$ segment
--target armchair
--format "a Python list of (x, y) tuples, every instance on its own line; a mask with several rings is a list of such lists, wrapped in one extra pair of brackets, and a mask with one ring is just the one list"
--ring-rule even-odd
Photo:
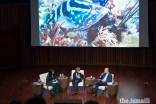
[[(99, 86), (98, 89), (104, 91), (105, 91), (105, 97), (106, 95), (107, 86), (108, 85), (112, 85), (114, 82), (114, 74), (110, 74), (112, 75), (112, 82), (107, 82), (107, 85), (106, 84), (104, 85), (106, 86)], [(93, 92), (95, 87), (95, 85), (93, 88)], [(98, 78), (98, 80), (99, 80), (99, 79)]]
[(40, 78), (40, 82), (43, 83), (43, 87), (46, 91), (47, 89), (47, 93), (49, 96), (49, 91), (53, 89), (53, 87), (52, 86), (48, 86), (48, 83), (46, 83), (46, 78), (48, 74), (48, 72), (46, 73), (40, 74), (39, 76)]
[[(73, 76), (73, 72), (74, 74), (75, 70), (72, 70), (71, 73), (71, 77), (68, 79), (70, 79), (69, 84), (69, 90), (70, 92), (70, 87), (72, 87), (73, 86), (71, 80), (72, 82)], [(86, 78), (84, 78), (81, 80), (83, 81), (78, 84), (79, 87), (83, 87), (83, 92), (84, 90), (84, 79)], [(82, 73), (84, 76), (84, 70), (80, 70)]]

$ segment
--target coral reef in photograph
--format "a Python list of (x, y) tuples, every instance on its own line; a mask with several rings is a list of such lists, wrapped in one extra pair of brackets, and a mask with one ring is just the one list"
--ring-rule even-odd
[(129, 34), (124, 36), (122, 40), (122, 45), (126, 46), (127, 47), (139, 47), (139, 34), (137, 33), (135, 34)]
[(111, 28), (110, 26), (104, 27), (102, 26), (97, 29), (99, 30), (98, 35), (95, 39), (90, 45), (92, 47), (139, 47), (139, 42), (138, 44), (139, 38), (139, 34), (132, 35), (130, 32), (127, 36), (125, 33), (121, 36), (122, 40), (122, 42), (118, 42), (116, 35), (112, 32), (111, 34), (109, 30)]
[(104, 27), (102, 26), (98, 28), (99, 32), (98, 31), (98, 35), (95, 39), (91, 44), (90, 46), (95, 47), (115, 47), (116, 46), (118, 41), (117, 42), (116, 35), (114, 33), (110, 33), (108, 30), (109, 27)]
[(39, 38), (40, 46), (53, 46), (76, 47), (139, 47), (139, 0), (38, 0), (39, 6), (38, 4), (39, 14)]
[(42, 46), (71, 46), (72, 42), (73, 44), (73, 39), (65, 38), (66, 34), (71, 30), (67, 30), (64, 35), (60, 34), (60, 28), (62, 24), (63, 26), (63, 23), (67, 22), (65, 21), (60, 25), (58, 27), (58, 25), (57, 21), (55, 25), (53, 27), (53, 24), (51, 24), (48, 30), (46, 24), (45, 27), (46, 34), (44, 34), (40, 29), (39, 32), (42, 40), (43, 39), (44, 40), (42, 44)]
[(73, 46), (84, 47), (88, 46), (88, 45), (87, 41), (84, 40), (87, 40), (87, 32), (70, 32), (66, 35), (71, 39), (74, 39), (74, 41), (72, 45)]
[(45, 24), (45, 28), (46, 34), (39, 29), (40, 36), (41, 41), (42, 39), (44, 40), (40, 42), (43, 42), (39, 44), (42, 44), (42, 46), (68, 46), (68, 47), (72, 45), (72, 46), (83, 47), (88, 46), (88, 43), (85, 41), (86, 37), (86, 32), (79, 33), (81, 32), (74, 34), (76, 33), (70, 32), (72, 29), (72, 28), (68, 30), (65, 30), (67, 31), (63, 34), (64, 33), (60, 33), (60, 30), (61, 26), (67, 21), (65, 21), (60, 25), (58, 27), (58, 23), (56, 22), (54, 26), (52, 23), (48, 29), (46, 25)]

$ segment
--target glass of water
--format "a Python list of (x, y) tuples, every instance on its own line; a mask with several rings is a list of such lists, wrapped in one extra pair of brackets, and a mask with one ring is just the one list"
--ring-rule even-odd
[(39, 84), (40, 83), (40, 79), (38, 79)]

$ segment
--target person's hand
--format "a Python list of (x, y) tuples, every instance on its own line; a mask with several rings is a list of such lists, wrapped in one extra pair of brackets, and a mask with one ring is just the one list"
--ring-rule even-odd
[(103, 79), (102, 82), (105, 82)]
[(58, 82), (57, 79), (56, 82)]
[(103, 74), (102, 72), (101, 77)]
[(78, 77), (79, 80), (81, 77)]
[(78, 72), (81, 74), (82, 74), (80, 71)]
[(55, 81), (54, 79), (53, 81)]

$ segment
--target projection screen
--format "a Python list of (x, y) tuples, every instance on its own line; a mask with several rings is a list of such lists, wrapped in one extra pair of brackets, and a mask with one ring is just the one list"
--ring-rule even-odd
[(30, 0), (31, 14), (31, 46), (44, 46), (65, 47), (149, 47), (148, 36), (148, 0)]

